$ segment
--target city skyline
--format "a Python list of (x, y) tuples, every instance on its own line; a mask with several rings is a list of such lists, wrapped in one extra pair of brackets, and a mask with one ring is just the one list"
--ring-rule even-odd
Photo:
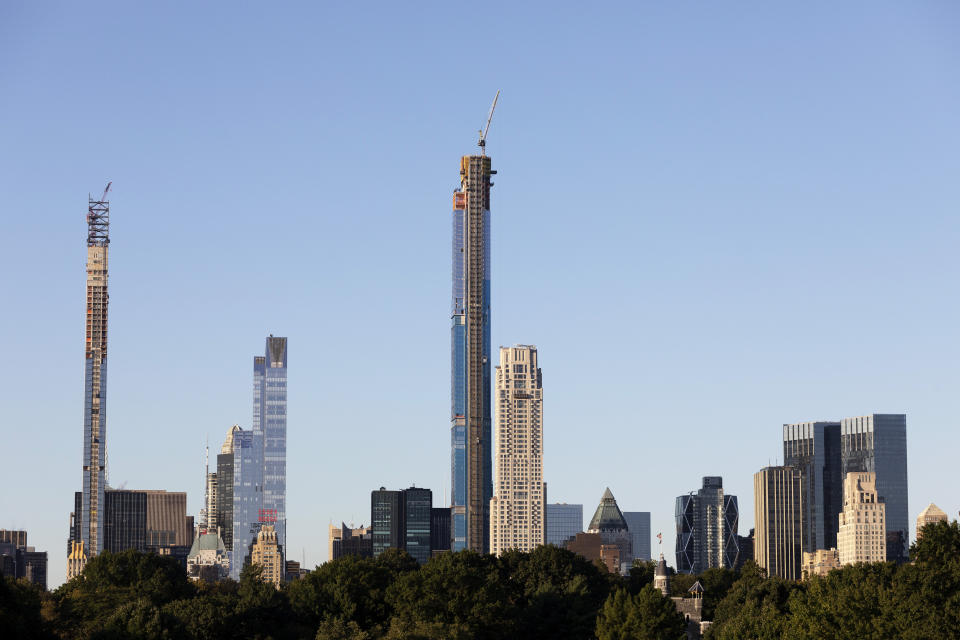
[[(673, 549), (672, 502), (705, 475), (723, 476), (725, 489), (749, 504), (752, 474), (782, 450), (781, 424), (884, 412), (909, 414), (909, 526), (921, 507), (934, 501), (955, 518), (960, 499), (944, 490), (958, 438), (955, 417), (958, 303), (948, 294), (958, 281), (954, 114), (960, 100), (947, 70), (956, 68), (956, 9), (926, 10), (883, 4), (866, 16), (845, 7), (805, 14), (767, 8), (742, 16), (627, 7), (622, 25), (588, 19), (588, 34), (561, 25), (574, 17), (566, 7), (546, 16), (520, 8), (506, 27), (480, 22), (502, 39), (455, 101), (443, 99), (460, 67), (435, 52), (457, 49), (444, 20), (422, 9), (365, 19), (345, 8), (334, 9), (345, 32), (318, 43), (308, 25), (237, 9), (235, 31), (207, 34), (220, 16), (200, 8), (195, 23), (174, 28), (173, 13), (147, 8), (149, 29), (133, 10), (5, 8), (0, 49), (13, 64), (1, 81), (9, 96), (0, 113), (13, 123), (0, 164), (0, 184), (9, 195), (17, 241), (4, 256), (18, 313), (2, 318), (15, 365), (0, 374), (7, 407), (2, 435), (23, 446), (45, 445), (46, 477), (0, 499), (1, 528), (30, 530), (32, 544), (50, 553), (50, 586), (63, 580), (65, 515), (73, 509), (81, 396), (79, 363), (84, 195), (112, 179), (109, 484), (186, 491), (191, 515), (203, 506), (203, 444), (236, 423), (249, 430), (249, 359), (270, 330), (295, 340), (287, 503), (291, 557), (324, 560), (326, 522), (360, 521), (372, 486), (430, 486), (436, 503), (450, 494), (449, 398), (449, 204), (452, 164), (472, 150), (493, 91), (504, 87), (488, 148), (499, 170), (492, 227), (492, 346), (531, 341), (549, 355), (551, 399), (544, 466), (550, 501), (593, 505), (606, 485), (630, 508), (651, 512), (651, 528)], [(371, 463), (382, 475), (355, 489), (315, 492)], [(263, 24), (265, 41), (287, 43), (261, 59), (235, 38)], [(10, 460), (3, 479), (31, 479), (37, 470), (26, 460)], [(104, 78), (103, 98), (90, 104), (75, 99), (91, 79)], [(372, 180), (389, 199), (355, 213)], [(579, 58), (564, 53), (563, 42), (584, 36), (592, 44)], [(421, 37), (423, 45), (399, 46), (397, 24)], [(110, 45), (79, 37), (107, 27)], [(349, 40), (362, 33), (373, 42), (369, 53)], [(742, 505), (740, 534), (750, 530), (750, 509)], [(600, 340), (628, 321), (613, 347)], [(628, 461), (636, 451), (651, 459), (637, 470)], [(404, 172), (380, 172), (397, 154)], [(183, 46), (170, 48), (162, 34), (178, 33)], [(621, 445), (617, 460), (607, 461), (611, 441)]]

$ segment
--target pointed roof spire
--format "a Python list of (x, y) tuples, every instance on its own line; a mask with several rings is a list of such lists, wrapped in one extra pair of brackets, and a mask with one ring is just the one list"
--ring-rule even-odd
[(597, 508), (588, 528), (589, 532), (617, 530), (627, 531), (628, 527), (624, 518), (609, 487), (607, 487)]

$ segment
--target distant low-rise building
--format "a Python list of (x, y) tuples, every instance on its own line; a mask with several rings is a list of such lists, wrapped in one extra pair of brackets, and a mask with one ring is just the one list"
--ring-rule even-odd
[(230, 567), (230, 561), (223, 541), (220, 535), (212, 532), (202, 533), (194, 540), (187, 557), (187, 575), (194, 580), (203, 580), (209, 582), (216, 582), (229, 577)]
[(837, 549), (833, 548), (829, 549), (819, 549), (814, 552), (803, 552), (802, 561), (802, 571), (804, 579), (808, 579), (814, 576), (826, 576), (831, 570), (839, 568), (841, 566)]
[(915, 537), (918, 542), (921, 538), (922, 530), (925, 525), (940, 522), (948, 522), (949, 519), (947, 513), (931, 502), (918, 516), (916, 522), (916, 533)]
[(43, 589), (47, 589), (47, 552), (37, 552), (33, 546), (27, 546), (27, 532), (20, 530), (0, 530), (0, 574), (16, 579), (25, 579)]
[(342, 523), (340, 528), (336, 528), (331, 525), (330, 532), (330, 560), (336, 560), (345, 556), (354, 556), (368, 558), (373, 558), (372, 527), (364, 527), (354, 528)]
[(606, 543), (599, 532), (580, 532), (566, 542), (566, 549), (579, 555), (591, 562), (600, 561), (610, 573), (619, 574), (622, 570), (622, 558), (620, 545)]

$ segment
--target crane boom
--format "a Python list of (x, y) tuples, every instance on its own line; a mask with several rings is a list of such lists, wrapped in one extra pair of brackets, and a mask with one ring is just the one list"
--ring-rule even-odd
[(482, 155), (485, 155), (485, 149), (486, 139), (500, 92), (499, 89), (496, 94), (489, 113), (485, 128), (481, 132), (479, 140), (479, 145), (482, 151)]
[(112, 184), (112, 181), (109, 181), (100, 199), (100, 202), (104, 202)]

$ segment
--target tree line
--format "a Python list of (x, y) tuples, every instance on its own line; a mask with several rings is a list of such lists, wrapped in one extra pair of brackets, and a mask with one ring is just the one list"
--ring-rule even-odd
[[(571, 552), (547, 544), (529, 553), (511, 552), (498, 557), (465, 551), (440, 555), (421, 566), (403, 551), (391, 550), (374, 559), (347, 557), (323, 564), (309, 574), (278, 589), (262, 581), (258, 566), (245, 568), (238, 582), (191, 582), (174, 559), (132, 551), (101, 555), (89, 561), (82, 575), (48, 593), (26, 582), (6, 579), (0, 584), (0, 633), (4, 638), (157, 639), (213, 639), (226, 638), (347, 640), (584, 639), (683, 639), (686, 625), (673, 604), (652, 586), (654, 563), (637, 563), (628, 579), (617, 576)], [(713, 568), (698, 576), (673, 575), (673, 593), (680, 596), (698, 578), (704, 587), (703, 618), (714, 621), (706, 639), (921, 638), (960, 638), (960, 529), (955, 522), (927, 526), (921, 541), (910, 550), (916, 563), (899, 566), (889, 563), (852, 565), (802, 583), (766, 577), (761, 569), (750, 562), (739, 572)]]

